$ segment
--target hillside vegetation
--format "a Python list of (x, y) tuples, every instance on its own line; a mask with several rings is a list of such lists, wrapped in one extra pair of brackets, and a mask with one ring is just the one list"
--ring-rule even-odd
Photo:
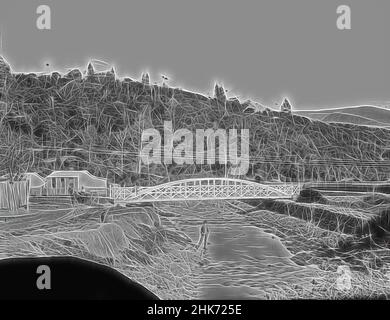
[(30, 74), (14, 73), (4, 60), (0, 58), (0, 147), (2, 151), (0, 157), (0, 174), (34, 170), (47, 175), (51, 170), (70, 169), (86, 169), (95, 175), (107, 177), (118, 183), (135, 183), (145, 184), (188, 175), (224, 175), (224, 167), (219, 165), (184, 165), (150, 166), (140, 165), (138, 159), (142, 129), (153, 127), (162, 131), (163, 121), (172, 120), (174, 130), (185, 128), (192, 130), (213, 128), (250, 130), (250, 169), (246, 177), (262, 180), (296, 181), (313, 179), (334, 181), (349, 178), (372, 180), (385, 180), (390, 176), (390, 131), (383, 128), (375, 128), (345, 124), (328, 124), (301, 116), (269, 110), (254, 113), (247, 110), (246, 105), (235, 98), (227, 99), (221, 89), (216, 90), (216, 97), (207, 97), (180, 89), (146, 83), (148, 78), (141, 82), (128, 78), (118, 79), (114, 70), (97, 73), (91, 63), (85, 72), (76, 69), (62, 75), (55, 72), (51, 74)]

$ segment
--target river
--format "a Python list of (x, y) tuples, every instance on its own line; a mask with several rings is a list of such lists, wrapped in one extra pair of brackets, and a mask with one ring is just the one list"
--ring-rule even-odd
[(284, 247), (279, 238), (256, 227), (247, 222), (244, 216), (236, 212), (230, 206), (204, 203), (199, 203), (191, 207), (172, 208), (178, 216), (173, 219), (176, 227), (186, 233), (196, 244), (199, 238), (199, 230), (203, 220), (207, 219), (210, 232), (207, 250), (198, 249), (200, 257), (201, 275), (199, 281), (200, 299), (251, 299), (280, 298), (281, 289), (290, 290), (296, 286), (310, 290), (313, 273), (312, 269), (296, 265), (291, 259), (291, 253)]

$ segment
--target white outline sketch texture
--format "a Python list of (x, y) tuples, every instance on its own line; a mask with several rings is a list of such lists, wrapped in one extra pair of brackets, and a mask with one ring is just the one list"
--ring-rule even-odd
[[(339, 299), (377, 298), (388, 297), (390, 185), (390, 133), (389, 128), (390, 110), (374, 106), (361, 106), (328, 110), (297, 110), (288, 96), (281, 99), (281, 108), (276, 110), (261, 103), (229, 96), (223, 86), (215, 84), (213, 97), (169, 86), (168, 81), (172, 76), (161, 75), (161, 84), (153, 83), (148, 71), (144, 71), (140, 80), (117, 76), (115, 69), (102, 61), (92, 59), (85, 71), (74, 68), (65, 72), (16, 72), (3, 57), (0, 61), (0, 149), (0, 255), (1, 259), (31, 256), (73, 256), (112, 267), (143, 286), (162, 299), (295, 299), (300, 298)], [(235, 163), (227, 161), (230, 138), (219, 133), (235, 132), (233, 151), (249, 160), (244, 171), (232, 172)], [(209, 130), (209, 135), (196, 142), (196, 130)], [(163, 126), (168, 123), (171, 133), (180, 132), (174, 140)], [(157, 161), (142, 161), (142, 156), (151, 158), (157, 154)], [(145, 151), (144, 144), (153, 146)]]

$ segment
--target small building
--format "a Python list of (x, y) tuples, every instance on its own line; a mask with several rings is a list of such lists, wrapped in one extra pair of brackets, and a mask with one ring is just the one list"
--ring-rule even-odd
[(25, 179), (29, 181), (30, 189), (30, 195), (37, 196), (41, 196), (42, 194), (43, 189), (46, 183), (46, 179), (37, 173), (33, 172), (29, 173), (25, 173), (24, 175)]
[(94, 176), (86, 170), (81, 171), (55, 171), (46, 177), (46, 185), (45, 187), (47, 195), (69, 195), (72, 188), (76, 193), (77, 192), (83, 191), (103, 196), (107, 196), (107, 179)]
[[(22, 173), (18, 175), (18, 181), (28, 181), (29, 191), (30, 189), (29, 194), (34, 196), (38, 196), (42, 195), (42, 192), (45, 186), (46, 181), (47, 180), (37, 173), (33, 172), (28, 172), (26, 173)], [(0, 181), (9, 181), (11, 177), (7, 174), (0, 177)]]
[[(19, 208), (23, 208), (29, 209), (29, 184), (27, 180), (10, 182), (9, 180), (5, 181), (0, 181), (0, 210), (6, 210), (5, 215), (9, 214), (8, 210), (17, 213)], [(0, 215), (2, 215), (1, 211)]]

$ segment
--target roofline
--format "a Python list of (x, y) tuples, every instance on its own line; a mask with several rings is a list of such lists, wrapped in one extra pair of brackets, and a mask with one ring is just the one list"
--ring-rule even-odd
[[(63, 170), (56, 170), (58, 171), (53, 171), (50, 175), (46, 176), (46, 179), (49, 178), (59, 177), (60, 178), (65, 176), (56, 176), (56, 173), (62, 172), (61, 173), (65, 172), (69, 172), (70, 174), (81, 173), (87, 174), (90, 178), (96, 179), (100, 180), (104, 182), (107, 182), (108, 180), (107, 178), (103, 178), (92, 175), (88, 170), (75, 170), (69, 171)], [(76, 175), (70, 175), (66, 177), (78, 178), (80, 176)]]
[(47, 179), (39, 174), (40, 173), (34, 172), (27, 172), (23, 174), (28, 175), (34, 175), (38, 177), (43, 180)]

